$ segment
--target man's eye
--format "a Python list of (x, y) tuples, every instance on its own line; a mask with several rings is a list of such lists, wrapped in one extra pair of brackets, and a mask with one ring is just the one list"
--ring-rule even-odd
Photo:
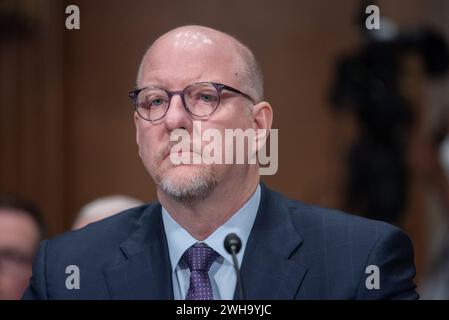
[(212, 102), (216, 101), (216, 97), (214, 95), (206, 94), (200, 94), (199, 97), (200, 100), (204, 102)]
[(163, 99), (159, 98), (157, 99), (153, 99), (150, 104), (150, 106), (159, 106), (163, 104)]

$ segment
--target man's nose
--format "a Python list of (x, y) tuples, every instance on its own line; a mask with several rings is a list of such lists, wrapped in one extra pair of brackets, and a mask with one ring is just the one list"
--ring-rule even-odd
[(182, 99), (180, 95), (177, 94), (172, 96), (169, 108), (164, 118), (165, 123), (167, 130), (171, 132), (176, 129), (184, 128), (190, 132), (192, 120), (190, 115), (183, 105)]

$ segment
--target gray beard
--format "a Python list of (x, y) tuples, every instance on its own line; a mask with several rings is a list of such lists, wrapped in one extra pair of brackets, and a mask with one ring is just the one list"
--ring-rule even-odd
[(161, 177), (155, 180), (161, 191), (174, 200), (184, 204), (191, 204), (197, 201), (203, 200), (213, 191), (217, 184), (216, 177), (213, 170), (202, 170), (197, 174), (190, 178), (190, 180), (184, 183), (177, 181), (173, 181), (170, 179), (165, 179)]

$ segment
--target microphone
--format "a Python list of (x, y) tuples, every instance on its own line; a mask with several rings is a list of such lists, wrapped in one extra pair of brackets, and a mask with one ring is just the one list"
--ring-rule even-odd
[(237, 254), (238, 254), (241, 248), (242, 244), (241, 239), (234, 233), (230, 233), (225, 237), (224, 242), (224, 246), (227, 252), (232, 255), (232, 257), (237, 279), (237, 284), (240, 300), (245, 300), (242, 281), (240, 275), (240, 271), (237, 258)]

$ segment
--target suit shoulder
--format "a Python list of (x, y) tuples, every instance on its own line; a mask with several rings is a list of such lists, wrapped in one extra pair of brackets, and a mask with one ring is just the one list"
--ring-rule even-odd
[(158, 204), (154, 203), (151, 203), (128, 209), (114, 215), (90, 224), (80, 229), (67, 232), (57, 236), (47, 242), (53, 247), (74, 245), (79, 246), (97, 246), (118, 244), (125, 240), (139, 225), (142, 215), (146, 212), (153, 209)]
[[(293, 225), (303, 241), (296, 257), (298, 262), (308, 267), (308, 276), (304, 281), (304, 297), (329, 297), (341, 299), (413, 299), (417, 297), (413, 280), (415, 273), (413, 250), (412, 244), (408, 236), (398, 228), (390, 224), (353, 215), (337, 210), (306, 204), (302, 202), (286, 198), (278, 194), (274, 194), (279, 210), (287, 211)], [(367, 289), (366, 280), (370, 271), (366, 268), (376, 266), (382, 274), (381, 290), (373, 290)]]
[(348, 235), (355, 239), (368, 240), (375, 241), (384, 236), (391, 233), (398, 233), (405, 234), (402, 230), (393, 225), (383, 221), (374, 220), (351, 214), (338, 210), (307, 204), (298, 200), (290, 199), (280, 195), (284, 204), (289, 210), (294, 225), (303, 231), (314, 230), (321, 230), (326, 231), (326, 234), (338, 237), (348, 237)]

